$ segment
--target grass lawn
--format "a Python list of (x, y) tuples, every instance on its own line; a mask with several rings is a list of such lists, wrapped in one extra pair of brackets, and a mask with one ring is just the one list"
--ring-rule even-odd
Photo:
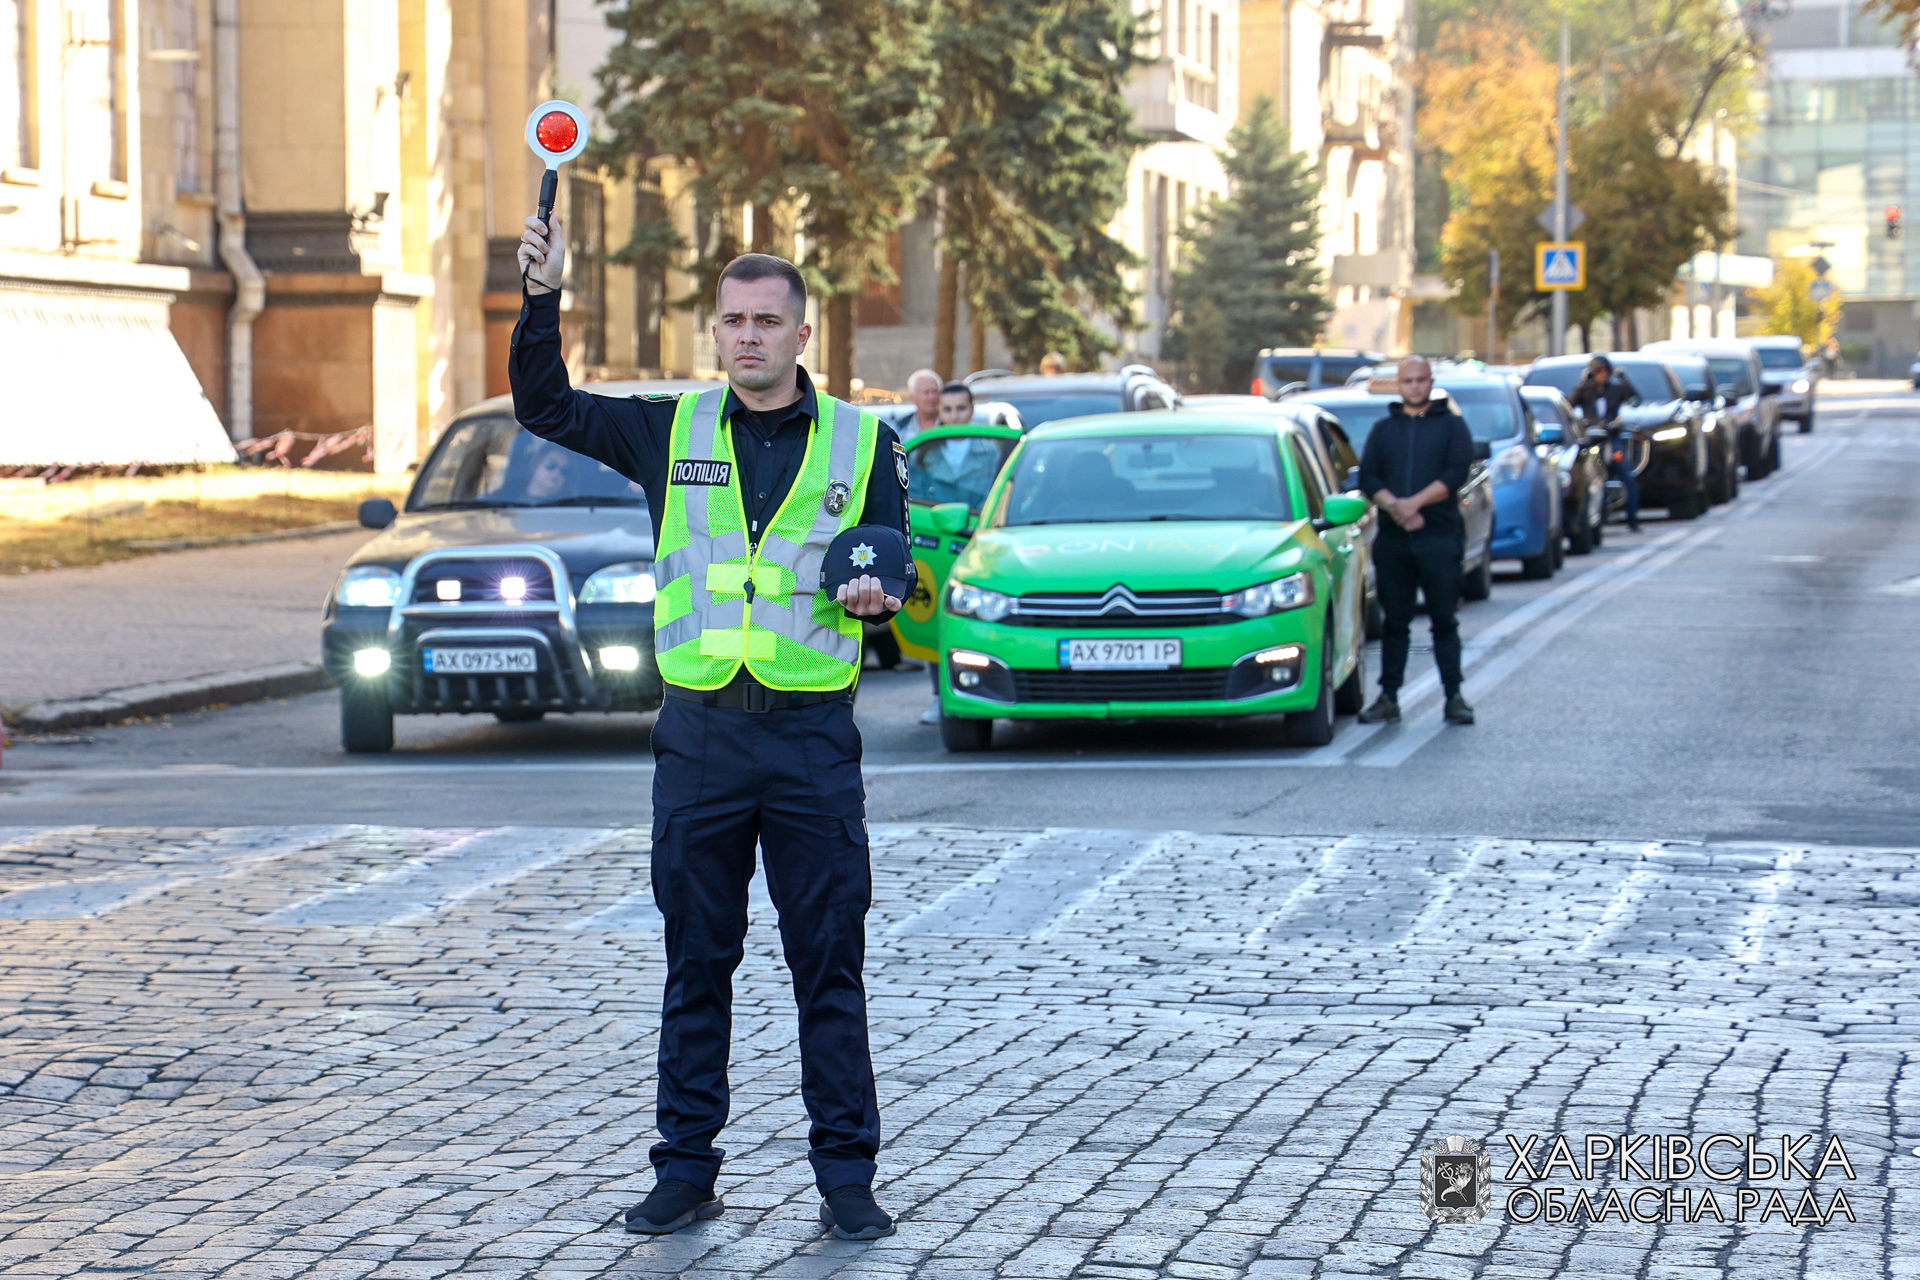
[(361, 500), (379, 495), (400, 503), (411, 477), (360, 473), (278, 471), (234, 467), (152, 477), (76, 479), (52, 486), (33, 480), (0, 480), (0, 575), (103, 563), (151, 552), (139, 544), (186, 538), (222, 538), (309, 527), (354, 519)]

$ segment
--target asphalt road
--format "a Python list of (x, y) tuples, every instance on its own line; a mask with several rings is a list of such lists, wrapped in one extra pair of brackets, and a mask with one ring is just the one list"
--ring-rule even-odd
[[(1920, 764), (1912, 749), (1920, 682), (1910, 658), (1920, 638), (1920, 395), (1825, 401), (1815, 434), (1787, 436), (1783, 470), (1696, 522), (1650, 518), (1638, 536), (1611, 525), (1605, 547), (1542, 584), (1500, 574), (1492, 600), (1463, 611), (1475, 728), (1443, 728), (1432, 684), (1400, 727), (1367, 730), (1343, 720), (1333, 746), (1310, 752), (1280, 746), (1277, 721), (1000, 726), (992, 754), (950, 757), (917, 718), (929, 695), (924, 671), (868, 674), (860, 699), (873, 821), (1003, 828), (1060, 826), (1298, 834), (1382, 833), (1911, 845), (1920, 831)], [(139, 823), (635, 824), (649, 818), (648, 716), (560, 718), (508, 727), (480, 718), (404, 718), (390, 758), (348, 758), (338, 750), (334, 694), (325, 693), (16, 746), (0, 771), (0, 824)], [(1411, 674), (1431, 673), (1420, 622)]]

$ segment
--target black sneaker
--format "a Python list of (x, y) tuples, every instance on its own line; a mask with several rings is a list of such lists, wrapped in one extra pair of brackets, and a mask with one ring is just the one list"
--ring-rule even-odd
[(1385, 722), (1398, 723), (1402, 716), (1395, 696), (1383, 693), (1357, 715), (1357, 722), (1364, 724), (1371, 724)]
[(1475, 710), (1461, 695), (1456, 693), (1447, 698), (1444, 714), (1447, 723), (1457, 725), (1473, 725), (1475, 721)]
[(820, 1208), (820, 1219), (823, 1226), (840, 1239), (859, 1241), (873, 1240), (894, 1234), (895, 1228), (892, 1218), (876, 1204), (871, 1189), (861, 1186), (846, 1186), (827, 1193)]
[(661, 1179), (643, 1201), (628, 1210), (624, 1216), (625, 1230), (632, 1233), (657, 1235), (675, 1232), (699, 1220), (717, 1217), (724, 1211), (724, 1202), (711, 1191), (680, 1179)]

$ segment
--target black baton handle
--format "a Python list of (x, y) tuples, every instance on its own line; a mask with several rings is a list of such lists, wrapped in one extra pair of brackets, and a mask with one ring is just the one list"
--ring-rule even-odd
[(538, 215), (543, 224), (549, 220), (556, 199), (558, 173), (557, 169), (549, 168), (543, 173), (538, 203)]

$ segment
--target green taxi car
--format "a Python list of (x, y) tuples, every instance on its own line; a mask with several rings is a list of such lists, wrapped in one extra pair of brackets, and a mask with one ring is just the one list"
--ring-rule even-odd
[[(985, 499), (1009, 452), (1022, 434), (1019, 427), (983, 422), (972, 422), (932, 428), (915, 436), (909, 447), (909, 536), (918, 576), (915, 588), (891, 623), (901, 652), (931, 663), (938, 659), (938, 601), (953, 564), (966, 545), (968, 528), (977, 518)], [(966, 507), (968, 518), (959, 534), (944, 532), (934, 524), (933, 508), (948, 503)]]
[[(1365, 694), (1363, 497), (1325, 493), (1298, 425), (1264, 416), (1191, 411), (1102, 415), (1044, 424), (1020, 439), (986, 498), (979, 526), (956, 560), (938, 602), (941, 736), (949, 751), (987, 749), (995, 719), (1206, 717), (1283, 714), (1287, 742), (1322, 746), (1333, 737), (1336, 713), (1357, 713)], [(969, 508), (959, 501), (930, 507), (927, 521), (944, 537), (957, 540), (971, 532)]]

